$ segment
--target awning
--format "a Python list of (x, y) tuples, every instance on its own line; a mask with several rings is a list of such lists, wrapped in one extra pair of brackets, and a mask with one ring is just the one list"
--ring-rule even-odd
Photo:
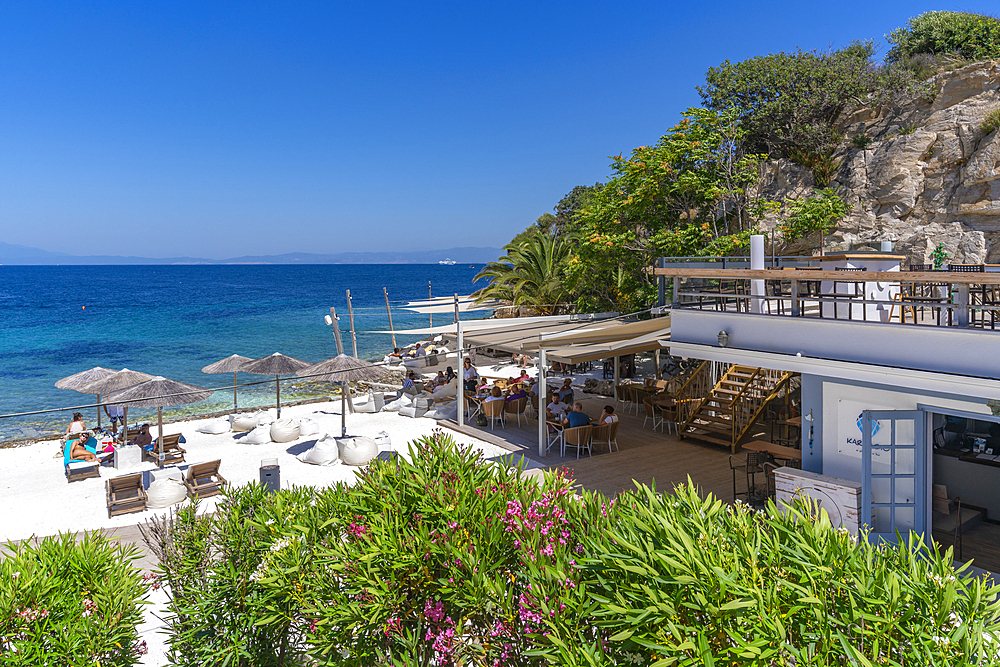
[(546, 359), (550, 361), (556, 361), (561, 363), (574, 364), (605, 359), (632, 354), (647, 352), (669, 347), (669, 329), (653, 332), (641, 337), (610, 342), (569, 346), (552, 349), (546, 349)]
[[(434, 314), (453, 313), (455, 309), (455, 296), (439, 297), (424, 300), (411, 301), (398, 308), (405, 310), (426, 314)], [(477, 304), (475, 298), (470, 295), (458, 296), (458, 306), (459, 312), (493, 310), (504, 304), (492, 299)]]
[[(618, 312), (606, 312), (593, 314), (544, 316), (513, 318), (505, 318), (470, 320), (462, 320), (463, 333), (468, 334), (476, 331), (510, 329), (543, 322), (553, 324), (572, 324), (576, 326), (617, 317)], [(395, 330), (383, 330), (367, 331), (363, 333), (412, 335), (429, 335), (446, 334), (457, 335), (457, 330), (454, 321), (440, 326)]]
[(600, 343), (610, 343), (635, 339), (659, 332), (666, 336), (670, 329), (670, 317), (661, 317), (648, 320), (625, 322), (618, 320), (611, 320), (595, 323), (591, 326), (575, 330), (546, 333), (539, 339), (524, 342), (520, 349), (524, 351), (536, 350), (543, 346), (548, 349), (573, 345)]

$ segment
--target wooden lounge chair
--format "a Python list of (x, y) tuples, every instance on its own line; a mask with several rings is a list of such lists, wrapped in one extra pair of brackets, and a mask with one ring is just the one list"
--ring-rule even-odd
[(147, 497), (142, 482), (142, 473), (136, 473), (106, 480), (107, 505), (109, 518), (118, 515), (146, 510)]
[(189, 496), (204, 498), (219, 494), (227, 481), (218, 471), (222, 460), (217, 460), (210, 462), (190, 465), (183, 481), (188, 491)]
[[(185, 461), (184, 455), (187, 451), (180, 446), (180, 442), (181, 434), (172, 434), (162, 436), (163, 442), (164, 463), (181, 463)], [(151, 450), (143, 449), (144, 455), (155, 461), (158, 459), (159, 447), (159, 443), (154, 440)]]

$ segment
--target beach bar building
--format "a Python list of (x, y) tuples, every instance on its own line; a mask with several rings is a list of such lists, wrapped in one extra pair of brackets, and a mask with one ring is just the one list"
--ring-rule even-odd
[[(838, 515), (852, 514), (875, 535), (893, 541), (895, 534), (943, 532), (960, 535), (1000, 521), (1000, 333), (996, 328), (1000, 303), (1000, 275), (989, 266), (947, 266), (940, 272), (906, 265), (905, 258), (887, 252), (814, 258), (813, 267), (727, 268), (662, 261), (655, 271), (672, 290), (670, 354), (679, 356), (801, 375), (801, 472), (793, 471), (804, 492)], [(831, 497), (831, 489), (857, 490), (857, 506), (833, 508), (851, 502)]]

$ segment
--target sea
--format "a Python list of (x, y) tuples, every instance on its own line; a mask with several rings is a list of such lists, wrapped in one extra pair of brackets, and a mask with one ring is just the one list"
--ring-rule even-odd
[[(402, 309), (406, 302), (436, 296), (466, 295), (484, 284), (472, 282), (482, 265), (392, 265), (207, 265), (107, 266), (0, 266), (0, 445), (61, 434), (70, 422), (73, 407), (95, 403), (95, 396), (54, 388), (57, 380), (97, 366), (116, 370), (128, 368), (218, 390), (206, 401), (163, 411), (166, 417), (209, 413), (233, 407), (232, 374), (208, 375), (200, 368), (233, 354), (256, 358), (278, 352), (312, 363), (337, 355), (333, 330), (323, 319), (336, 307), (346, 354), (352, 354), (346, 291), (351, 291), (359, 359), (380, 360), (392, 347), (388, 324), (383, 287), (388, 291), (394, 329), (400, 330), (431, 325), (430, 316)], [(292, 379), (282, 382), (282, 403), (328, 394), (330, 387)], [(269, 383), (239, 389), (239, 407), (274, 405), (274, 377)], [(157, 414), (155, 409), (132, 408), (129, 421), (141, 421)], [(82, 410), (88, 427), (96, 426), (96, 407)], [(452, 322), (452, 313), (432, 315), (435, 326)], [(395, 337), (400, 346), (426, 337), (406, 334)], [(6, 415), (55, 408), (60, 412), (16, 417)], [(239, 383), (263, 381), (267, 377), (239, 373)], [(463, 313), (463, 320), (489, 316), (488, 311)]]

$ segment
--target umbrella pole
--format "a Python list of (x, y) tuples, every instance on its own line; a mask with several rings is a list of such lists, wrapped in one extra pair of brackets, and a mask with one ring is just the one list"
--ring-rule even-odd
[(347, 384), (342, 382), (341, 385), (342, 407), (342, 437), (346, 437), (346, 398)]
[(280, 420), (280, 412), (281, 408), (280, 403), (280, 382), (279, 377), (280, 376), (276, 375), (276, 404), (277, 416)]
[(159, 431), (158, 442), (158, 451), (157, 464), (158, 468), (163, 468), (163, 436), (162, 407), (158, 407), (158, 427)]
[(127, 443), (128, 424), (128, 420), (127, 416), (128, 412), (128, 405), (125, 405), (123, 411), (122, 439), (122, 443), (123, 445)]
[(234, 383), (233, 387), (234, 403), (234, 411), (238, 411), (237, 394), (237, 373), (238, 372), (234, 371)]
[(101, 427), (101, 394), (97, 394), (97, 428), (100, 429)]

